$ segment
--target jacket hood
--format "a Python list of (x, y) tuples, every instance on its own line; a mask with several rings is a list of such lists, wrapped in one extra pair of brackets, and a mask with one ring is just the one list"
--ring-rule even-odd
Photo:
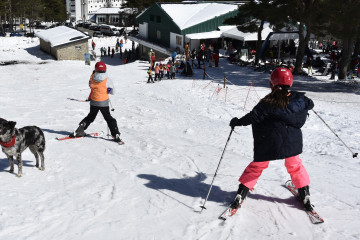
[(102, 82), (103, 81), (108, 77), (107, 73), (100, 73), (96, 72), (93, 77), (94, 81), (98, 82)]

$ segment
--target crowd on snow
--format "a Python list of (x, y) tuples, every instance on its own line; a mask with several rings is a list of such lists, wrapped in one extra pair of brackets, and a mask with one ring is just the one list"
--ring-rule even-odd
[[(339, 68), (339, 62), (342, 56), (342, 53), (339, 49), (338, 43), (336, 40), (330, 41), (316, 43), (310, 41), (310, 47), (306, 47), (306, 58), (302, 66), (308, 70), (301, 73), (311, 76), (315, 74), (326, 76), (330, 74), (330, 80), (334, 80)], [(295, 60), (290, 58), (286, 60), (282, 57), (278, 59), (278, 56), (282, 56), (287, 54), (290, 56), (295, 56), (296, 52), (295, 42), (291, 39), (287, 45), (283, 40), (279, 49), (276, 45), (266, 49), (261, 57), (260, 62), (257, 66), (253, 66), (255, 70), (264, 71), (271, 71), (277, 67), (281, 66), (286, 67), (293, 72), (294, 68)], [(256, 51), (255, 49), (250, 49), (248, 57), (245, 61), (242, 57), (241, 49), (237, 49), (230, 45), (229, 51), (229, 56), (228, 58), (230, 62), (241, 66), (245, 66), (253, 64)], [(353, 79), (360, 76), (360, 72), (359, 57), (353, 57), (348, 67), (348, 79)], [(315, 52), (310, 49), (318, 48), (320, 51)]]
[[(123, 50), (124, 48), (124, 43), (127, 43), (127, 38), (123, 39), (124, 38), (117, 38), (116, 42), (114, 46), (102, 47), (100, 49), (101, 57), (105, 57), (107, 56), (113, 58), (114, 58), (115, 53), (119, 53), (120, 57), (124, 62), (124, 64), (128, 63), (128, 62), (136, 59), (136, 51), (133, 45), (132, 49), (127, 49)], [(92, 49), (93, 50), (95, 50), (96, 46), (96, 44), (93, 39), (91, 43)]]

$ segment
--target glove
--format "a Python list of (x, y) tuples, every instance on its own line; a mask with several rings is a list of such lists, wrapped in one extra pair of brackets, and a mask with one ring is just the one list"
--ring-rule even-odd
[(235, 118), (233, 118), (230, 122), (229, 127), (230, 125), (233, 129), (235, 126), (244, 126), (248, 124), (245, 123), (245, 119), (243, 118), (238, 119), (236, 116)]
[(107, 93), (110, 94), (112, 90), (112, 88), (107, 88)]
[(239, 119), (236, 117), (234, 118), (230, 121), (230, 122), (229, 126), (232, 128), (235, 128), (233, 127), (238, 126), (237, 123)]

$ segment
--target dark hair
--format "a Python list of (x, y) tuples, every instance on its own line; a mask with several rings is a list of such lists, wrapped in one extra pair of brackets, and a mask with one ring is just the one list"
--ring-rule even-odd
[(288, 98), (290, 86), (284, 85), (278, 85), (273, 88), (272, 92), (267, 95), (262, 99), (261, 98), (261, 102), (265, 103), (271, 106), (278, 107), (283, 109), (287, 107), (289, 103), (289, 98)]

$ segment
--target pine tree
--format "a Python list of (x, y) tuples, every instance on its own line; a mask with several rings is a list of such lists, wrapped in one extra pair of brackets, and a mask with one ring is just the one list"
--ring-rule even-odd
[(310, 38), (311, 34), (315, 32), (319, 29), (323, 27), (324, 21), (324, 11), (327, 11), (324, 7), (325, 0), (275, 0), (274, 3), (279, 6), (278, 10), (278, 14), (284, 18), (283, 23), (288, 25), (297, 26), (299, 33), (299, 43), (297, 51), (296, 58), (294, 73), (301, 73), (303, 60), (305, 53), (305, 49), (308, 45)]
[(346, 79), (348, 67), (349, 67), (351, 60), (352, 53), (356, 51), (355, 44), (360, 37), (360, 19), (358, 16), (358, 11), (360, 7), (360, 0), (344, 0), (340, 2), (335, 0), (328, 0), (326, 5), (327, 15), (329, 21), (325, 30), (330, 34), (336, 38), (341, 40), (342, 47), (341, 58), (339, 62), (339, 72), (338, 76), (340, 80)]
[(238, 10), (239, 10), (238, 14), (236, 17), (228, 19), (223, 23), (228, 24), (233, 24), (237, 25), (238, 30), (244, 32), (257, 32), (258, 38), (256, 45), (255, 65), (259, 63), (259, 56), (261, 49), (262, 43), (262, 39), (261, 35), (264, 25), (266, 21), (271, 21), (276, 22), (273, 14), (276, 6), (273, 5), (271, 0), (262, 0), (258, 1), (256, 0), (252, 0), (247, 3), (239, 6)]

